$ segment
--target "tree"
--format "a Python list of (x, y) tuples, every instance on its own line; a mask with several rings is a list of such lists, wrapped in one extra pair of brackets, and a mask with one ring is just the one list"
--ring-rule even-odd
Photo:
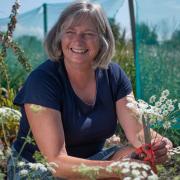
[(137, 38), (139, 38), (140, 43), (142, 43), (148, 45), (158, 45), (158, 37), (156, 31), (156, 27), (152, 28), (152, 31), (147, 24), (143, 23), (140, 23), (142, 24), (137, 25), (136, 30), (137, 28)]

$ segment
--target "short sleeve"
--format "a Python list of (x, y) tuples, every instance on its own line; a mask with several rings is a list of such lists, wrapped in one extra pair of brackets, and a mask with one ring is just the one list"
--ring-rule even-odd
[(115, 63), (111, 63), (109, 66), (109, 70), (108, 68), (109, 74), (109, 78), (110, 84), (112, 91), (115, 102), (116, 101), (124, 97), (132, 92), (132, 87), (131, 83), (129, 79), (123, 70), (119, 65)]
[(60, 83), (55, 77), (42, 70), (36, 70), (32, 72), (27, 79), (24, 85), (21, 89), (17, 95), (14, 100), (14, 104), (21, 106), (25, 104), (26, 103), (35, 104), (54, 109), (59, 110), (60, 110), (61, 106), (62, 96), (62, 87)]

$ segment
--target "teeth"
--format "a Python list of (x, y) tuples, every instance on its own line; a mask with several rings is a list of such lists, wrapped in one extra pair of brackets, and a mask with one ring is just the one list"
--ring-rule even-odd
[(77, 49), (71, 48), (72, 51), (76, 53), (83, 53), (87, 52), (87, 49)]

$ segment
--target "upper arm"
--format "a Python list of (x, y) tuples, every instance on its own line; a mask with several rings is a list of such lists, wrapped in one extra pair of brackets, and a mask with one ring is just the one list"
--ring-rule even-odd
[(135, 146), (138, 146), (142, 144), (139, 142), (138, 141), (138, 133), (142, 130), (142, 126), (133, 115), (129, 109), (128, 109), (126, 105), (128, 102), (128, 96), (132, 96), (130, 97), (134, 98), (134, 96), (132, 92), (130, 94), (122, 98), (117, 101), (116, 102), (116, 109), (118, 120), (124, 131), (126, 135), (126, 136), (131, 143)]
[[(65, 141), (63, 128), (60, 111), (59, 111), (49, 108), (32, 104), (25, 104), (25, 110), (29, 124), (33, 134), (33, 136), (42, 154), (46, 157), (49, 162), (60, 154), (67, 154), (65, 148)], [(35, 107), (36, 108), (38, 109), (36, 111)]]

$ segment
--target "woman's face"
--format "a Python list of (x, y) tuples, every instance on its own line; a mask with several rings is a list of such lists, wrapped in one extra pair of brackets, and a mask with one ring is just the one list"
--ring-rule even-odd
[(61, 40), (61, 44), (64, 57), (64, 60), (68, 63), (72, 63), (76, 65), (89, 65), (91, 66), (93, 61), (97, 55), (100, 47), (100, 42), (98, 34), (96, 29), (94, 25), (91, 20), (85, 20), (81, 22), (80, 22), (76, 25), (65, 28), (62, 34)]

